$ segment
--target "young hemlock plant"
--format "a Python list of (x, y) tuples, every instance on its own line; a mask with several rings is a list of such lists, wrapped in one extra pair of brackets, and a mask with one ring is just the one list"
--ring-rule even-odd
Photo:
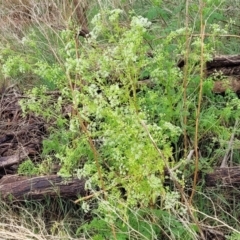
[[(98, 14), (94, 17), (92, 23), (94, 27), (89, 36), (78, 48), (79, 40), (74, 38), (74, 34), (70, 31), (62, 31), (62, 38), (65, 43), (65, 48), (59, 51), (65, 63), (64, 68), (66, 74), (59, 78), (54, 78), (54, 84), (61, 90), (61, 96), (54, 100), (50, 99), (51, 105), (45, 104), (46, 97), (41, 97), (44, 92), (44, 88), (33, 89), (30, 94), (30, 98), (22, 103), (24, 111), (31, 110), (46, 117), (50, 121), (55, 121), (57, 131), (53, 130), (47, 140), (43, 144), (43, 154), (48, 158), (54, 157), (54, 161), (58, 160), (62, 166), (59, 174), (64, 176), (75, 175), (88, 178), (86, 187), (94, 192), (97, 186), (104, 190), (103, 199), (99, 201), (98, 213), (107, 225), (111, 227), (113, 236), (120, 233), (115, 225), (126, 217), (129, 209), (150, 207), (155, 208), (160, 204), (166, 213), (171, 212), (171, 208), (179, 208), (184, 215), (186, 211), (184, 206), (177, 206), (181, 196), (164, 186), (166, 163), (173, 168), (175, 164), (171, 144), (176, 142), (182, 132), (180, 127), (176, 126), (178, 122), (176, 113), (180, 107), (176, 105), (179, 99), (172, 97), (176, 90), (172, 86), (180, 81), (181, 73), (167, 55), (164, 48), (168, 41), (162, 43), (154, 53), (154, 58), (148, 57), (149, 46), (144, 42), (151, 24), (146, 18), (133, 15), (130, 22), (126, 25), (121, 22), (121, 10), (117, 9)], [(63, 69), (56, 64), (52, 66), (45, 62), (39, 62), (35, 64), (34, 73), (43, 76), (50, 76), (55, 73), (55, 69)], [(62, 105), (67, 103), (71, 104), (72, 108), (68, 114), (71, 120), (67, 121), (61, 114)], [(151, 87), (144, 85), (144, 75), (152, 79)], [(106, 211), (106, 205), (114, 206), (116, 212)], [(183, 185), (182, 174), (178, 172), (179, 182)], [(136, 229), (139, 235), (143, 234), (141, 229)], [(138, 84), (142, 77), (143, 85)], [(40, 106), (46, 106), (43, 110)], [(131, 221), (126, 221), (131, 225)]]
[[(129, 22), (123, 21), (122, 10), (117, 9), (98, 13), (92, 20), (93, 29), (85, 40), (76, 38), (74, 31), (66, 30), (61, 32), (61, 43), (56, 50), (60, 61), (42, 58), (34, 59), (30, 50), (26, 56), (14, 54), (10, 51), (0, 53), (5, 62), (2, 67), (3, 75), (14, 76), (28, 71), (45, 81), (47, 86), (52, 85), (60, 91), (60, 95), (52, 97), (46, 93), (46, 86), (37, 87), (29, 91), (29, 98), (22, 101), (23, 112), (32, 111), (43, 116), (49, 122), (56, 124), (49, 129), (49, 138), (44, 140), (42, 157), (50, 163), (56, 161), (62, 166), (58, 174), (65, 176), (75, 176), (87, 178), (86, 187), (98, 201), (97, 207), (92, 213), (93, 221), (79, 228), (79, 232), (88, 234), (94, 239), (104, 239), (111, 234), (111, 239), (156, 239), (163, 236), (172, 239), (197, 239), (199, 228), (184, 197), (185, 185), (190, 186), (194, 168), (193, 162), (186, 167), (186, 161), (174, 153), (173, 146), (177, 146), (185, 128), (191, 141), (195, 137), (196, 113), (199, 97), (202, 102), (200, 114), (200, 122), (197, 136), (199, 141), (205, 138), (207, 129), (212, 138), (223, 142), (229, 139), (230, 133), (228, 127), (232, 124), (230, 120), (236, 116), (231, 109), (240, 107), (235, 97), (230, 95), (227, 102), (222, 103), (220, 111), (218, 98), (212, 95), (213, 78), (209, 78), (202, 83), (203, 96), (198, 95), (200, 78), (198, 65), (200, 55), (206, 62), (214, 51), (211, 41), (203, 42), (200, 36), (192, 37), (188, 56), (189, 62), (186, 86), (183, 86), (183, 74), (176, 65), (175, 56), (186, 54), (185, 46), (186, 32), (192, 32), (196, 29), (184, 28), (171, 32), (164, 38), (154, 41), (153, 24), (148, 19), (131, 13)], [(37, 48), (35, 32), (24, 38), (23, 45), (32, 49)], [(38, 166), (32, 166), (29, 162), (22, 164), (22, 174), (27, 167), (37, 168), (42, 174), (45, 170), (46, 161)], [(92, 203), (82, 200), (82, 208), (88, 212)], [(187, 115), (187, 126), (184, 125), (183, 117)], [(183, 91), (186, 91), (187, 98), (183, 99)], [(202, 163), (203, 169), (208, 167)], [(204, 45), (204, 54), (201, 52)]]

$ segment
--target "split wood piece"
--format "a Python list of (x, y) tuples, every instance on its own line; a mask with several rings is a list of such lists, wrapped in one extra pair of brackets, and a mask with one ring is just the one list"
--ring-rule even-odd
[(240, 166), (236, 166), (238, 167), (220, 168), (215, 169), (213, 173), (210, 173), (206, 174), (205, 178), (206, 186), (209, 187), (213, 187), (219, 185), (227, 187), (230, 186), (239, 186), (240, 182)]
[(13, 155), (4, 157), (0, 157), (0, 169), (2, 168), (6, 168), (19, 163), (23, 160), (28, 156), (29, 152), (26, 148), (22, 153), (17, 153)]
[(12, 175), (13, 180), (8, 175), (7, 179), (2, 178), (0, 182), (0, 195), (3, 199), (12, 198), (10, 199), (21, 200), (31, 199), (38, 200), (43, 199), (46, 197), (60, 197), (75, 198), (78, 196), (82, 197), (87, 195), (87, 191), (85, 189), (85, 179), (78, 179), (74, 178), (68, 179), (63, 178), (60, 176), (54, 175), (35, 177), (26, 179), (25, 177), (16, 177), (16, 175)]

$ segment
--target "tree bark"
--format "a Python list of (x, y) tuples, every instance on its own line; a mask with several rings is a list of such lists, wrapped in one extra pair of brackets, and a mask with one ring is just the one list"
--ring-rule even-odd
[(54, 197), (60, 197), (75, 198), (79, 195), (82, 196), (86, 196), (87, 192), (85, 189), (85, 180), (83, 179), (72, 178), (68, 179), (63, 178), (60, 176), (54, 175), (35, 177), (29, 178), (13, 175), (11, 177), (7, 176), (3, 177), (0, 181), (0, 194), (3, 199), (9, 198), (18, 200), (31, 199), (42, 199), (47, 196)]
[(227, 76), (236, 76), (240, 75), (240, 55), (224, 55), (220, 56), (217, 56), (213, 58), (213, 60), (206, 63), (207, 69), (207, 75), (209, 76), (218, 72), (218, 73), (222, 73), (222, 75)]
[(227, 67), (240, 66), (240, 55), (222, 55), (214, 57), (212, 61), (207, 62), (207, 67), (208, 69), (212, 68)]

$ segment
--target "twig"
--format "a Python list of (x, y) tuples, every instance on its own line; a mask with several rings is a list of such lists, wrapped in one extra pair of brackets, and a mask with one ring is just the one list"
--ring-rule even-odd
[(192, 160), (192, 157), (194, 153), (194, 150), (190, 150), (190, 151), (187, 157), (185, 162), (179, 162), (175, 167), (171, 168), (171, 171), (174, 171), (178, 169), (183, 163), (187, 164), (188, 163)]
[(76, 204), (82, 201), (85, 201), (98, 196), (103, 193), (105, 192), (102, 190), (101, 190), (97, 192), (87, 196), (81, 198), (74, 201), (75, 205)]

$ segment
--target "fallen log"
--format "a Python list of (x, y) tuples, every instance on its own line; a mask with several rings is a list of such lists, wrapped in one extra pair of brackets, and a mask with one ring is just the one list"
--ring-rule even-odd
[(4, 176), (0, 181), (0, 196), (4, 199), (9, 199), (7, 198), (19, 200), (32, 199), (38, 200), (43, 199), (46, 197), (54, 197), (73, 198), (78, 196), (78, 195), (82, 196), (86, 196), (87, 192), (85, 189), (85, 180), (83, 179), (71, 178), (67, 179), (60, 176), (54, 175), (35, 177), (29, 178), (13, 175), (9, 176)]
[[(213, 89), (212, 89), (214, 93), (221, 93), (219, 94), (225, 93), (227, 89), (229, 89), (234, 92), (239, 96), (240, 96), (240, 55), (220, 55), (218, 56), (214, 56), (212, 60), (206, 62), (206, 67), (205, 72), (207, 77), (212, 76), (213, 76), (215, 80), (214, 83)], [(177, 66), (181, 69), (184, 67), (185, 63), (183, 59), (182, 59), (178, 62)]]
[(212, 187), (220, 185), (223, 186), (227, 187), (228, 186), (239, 186), (240, 182), (240, 166), (238, 166), (236, 167), (217, 168), (216, 168), (213, 173), (210, 173), (206, 174), (205, 178), (206, 186), (208, 187)]
[[(206, 64), (206, 72), (207, 76), (209, 76), (216, 73), (220, 73), (223, 75), (227, 76), (240, 75), (240, 55), (222, 55), (218, 56), (215, 56), (211, 61), (207, 61)], [(178, 67), (182, 69), (184, 67), (185, 63), (183, 59), (180, 59), (177, 65)]]
[(220, 56), (215, 56), (212, 61), (208, 61), (207, 64), (207, 69), (215, 68), (228, 67), (240, 66), (240, 55), (218, 55)]

